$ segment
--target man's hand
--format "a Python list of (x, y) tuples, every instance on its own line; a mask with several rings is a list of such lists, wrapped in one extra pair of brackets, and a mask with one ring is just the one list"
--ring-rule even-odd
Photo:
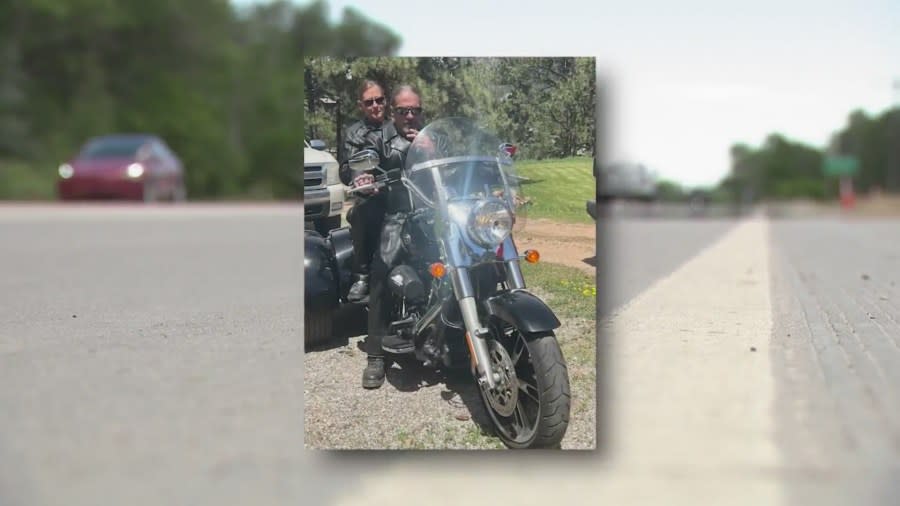
[(414, 128), (408, 128), (405, 133), (405, 136), (408, 141), (412, 142), (418, 134), (419, 132), (420, 131)]
[[(354, 188), (358, 188), (364, 186), (374, 184), (376, 178), (371, 174), (363, 174), (356, 177), (352, 182)], [(367, 194), (378, 194), (378, 189), (373, 187), (365, 190), (361, 190), (360, 193)]]
[(427, 153), (432, 153), (432, 154), (436, 152), (436, 147), (432, 138), (426, 135), (419, 139), (417, 144), (419, 147), (421, 149)]

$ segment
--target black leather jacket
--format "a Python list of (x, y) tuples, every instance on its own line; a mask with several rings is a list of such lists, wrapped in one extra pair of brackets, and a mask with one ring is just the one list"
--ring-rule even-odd
[(345, 132), (345, 138), (340, 157), (341, 161), (339, 173), (342, 182), (346, 185), (350, 185), (355, 176), (346, 162), (354, 155), (365, 149), (375, 150), (379, 155), (381, 169), (392, 171), (402, 169), (405, 152), (408, 148), (410, 143), (398, 133), (393, 122), (388, 119), (379, 125), (373, 125), (362, 119), (348, 126)]
[[(399, 181), (403, 167), (406, 153), (411, 143), (398, 133), (393, 121), (386, 121), (377, 127), (360, 120), (347, 128), (340, 170), (341, 181), (346, 185), (350, 185), (355, 176), (346, 161), (355, 154), (364, 149), (371, 149), (378, 153), (380, 159), (379, 167), (388, 172), (390, 185), (373, 198), (386, 199), (387, 208), (388, 212), (399, 212), (409, 208), (409, 199), (406, 190)], [(376, 169), (371, 173), (378, 173)]]

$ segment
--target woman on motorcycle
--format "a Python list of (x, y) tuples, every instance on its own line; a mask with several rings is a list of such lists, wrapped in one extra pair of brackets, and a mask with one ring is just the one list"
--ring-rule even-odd
[[(409, 210), (409, 199), (407, 191), (399, 181), (399, 173), (402, 169), (405, 156), (411, 142), (422, 128), (422, 110), (420, 94), (412, 85), (398, 86), (393, 95), (391, 103), (394, 124), (399, 135), (388, 139), (374, 139), (369, 148), (378, 152), (381, 159), (381, 168), (386, 171), (390, 182), (381, 194), (385, 195), (385, 217), (379, 227), (381, 248), (375, 251), (372, 260), (370, 275), (370, 291), (368, 321), (368, 334), (366, 338), (367, 364), (363, 372), (362, 383), (364, 388), (378, 388), (383, 384), (385, 376), (383, 342), (387, 334), (391, 308), (388, 302), (387, 278), (392, 260), (389, 252), (397, 250), (399, 234), (397, 215)], [(372, 181), (374, 177), (369, 175), (361, 184)]]
[[(386, 138), (390, 139), (398, 135), (392, 121), (386, 119), (387, 104), (383, 86), (374, 80), (365, 80), (360, 87), (358, 97), (358, 105), (363, 118), (347, 127), (342, 151), (340, 173), (341, 180), (346, 185), (361, 186), (369, 182), (370, 175), (353, 175), (347, 161), (358, 152)], [(376, 196), (356, 198), (353, 206), (347, 214), (347, 222), (350, 224), (354, 250), (353, 272), (355, 281), (350, 290), (348, 297), (351, 301), (361, 301), (368, 293), (368, 279), (370, 268), (370, 261), (377, 245), (385, 208), (384, 199)]]

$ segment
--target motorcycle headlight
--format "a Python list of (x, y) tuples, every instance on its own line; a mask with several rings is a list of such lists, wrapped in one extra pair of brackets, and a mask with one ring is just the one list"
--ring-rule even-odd
[(513, 225), (513, 217), (506, 205), (498, 200), (490, 200), (477, 203), (471, 210), (467, 224), (467, 232), (474, 241), (487, 248), (495, 248), (510, 235)]

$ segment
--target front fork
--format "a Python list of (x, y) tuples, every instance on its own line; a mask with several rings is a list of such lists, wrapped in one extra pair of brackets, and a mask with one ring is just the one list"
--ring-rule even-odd
[[(475, 295), (470, 276), (469, 269), (465, 267), (459, 267), (450, 271), (450, 277), (454, 292), (457, 298), (466, 331), (466, 338), (478, 382), (487, 384), (489, 388), (494, 389), (501, 376), (490, 368), (490, 353), (487, 339), (490, 335), (489, 330), (481, 325)], [(524, 289), (525, 285), (514, 243), (510, 236), (503, 244), (503, 257), (507, 281), (510, 289)]]

